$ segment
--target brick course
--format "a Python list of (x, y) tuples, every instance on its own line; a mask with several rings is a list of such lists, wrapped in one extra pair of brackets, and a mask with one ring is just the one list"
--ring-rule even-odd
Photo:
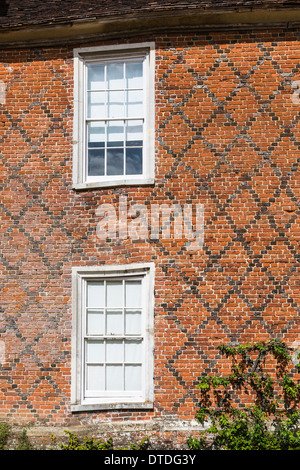
[[(245, 342), (276, 338), (284, 340), (290, 347), (299, 337), (299, 176), (300, 146), (299, 106), (293, 82), (300, 80), (299, 52), (300, 42), (299, 31), (273, 31), (175, 34), (136, 38), (133, 42), (156, 40), (156, 178), (154, 186), (109, 188), (77, 192), (72, 189), (73, 50), (71, 46), (0, 51), (0, 80), (6, 84), (5, 102), (0, 106), (0, 185), (1, 233), (0, 281), (1, 295), (0, 338), (5, 348), (4, 360), (0, 365), (0, 418), (15, 423), (68, 427), (127, 420), (193, 419), (198, 398), (195, 386), (201, 374), (216, 372), (220, 358), (216, 347), (222, 342)], [(155, 290), (155, 403), (153, 411), (108, 411), (70, 414), (71, 326), (71, 267), (155, 261), (156, 267)], [(202, 203), (205, 209), (204, 249), (194, 252), (186, 251), (180, 239), (101, 241), (96, 236), (96, 208), (103, 203), (118, 205), (119, 195), (128, 195), (128, 205), (135, 203)]]

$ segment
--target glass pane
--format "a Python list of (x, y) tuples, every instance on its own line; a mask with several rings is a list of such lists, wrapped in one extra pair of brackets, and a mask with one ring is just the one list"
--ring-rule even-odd
[(141, 148), (137, 148), (131, 147), (133, 148), (127, 148), (126, 151), (126, 175), (131, 175), (142, 174), (143, 172), (143, 149)]
[(127, 63), (126, 66), (126, 87), (129, 88), (143, 88), (143, 63), (141, 62), (136, 62), (132, 63)]
[(130, 363), (141, 363), (142, 361), (142, 345), (140, 341), (126, 341), (125, 346), (125, 362)]
[(127, 117), (143, 117), (143, 91), (141, 90), (135, 90), (133, 91), (128, 91), (127, 94)]
[(134, 121), (129, 121), (127, 122), (126, 131), (126, 146), (142, 147), (143, 143), (143, 121), (141, 120), (132, 120)]
[(104, 341), (88, 341), (86, 347), (86, 359), (88, 363), (101, 363), (105, 362), (105, 358)]
[(108, 149), (107, 152), (107, 175), (123, 175), (124, 173), (124, 150), (122, 149)]
[(104, 78), (105, 78), (104, 71), (105, 66), (100, 64), (91, 64), (89, 65), (88, 66), (88, 90), (101, 90), (105, 89), (105, 85)]
[(124, 145), (124, 121), (114, 121), (116, 122), (112, 122), (108, 123), (107, 132), (107, 146), (110, 147), (123, 147)]
[(124, 89), (124, 63), (118, 62), (114, 63), (111, 63), (107, 65), (107, 75), (108, 89), (116, 89), (114, 90), (120, 89)]
[(123, 328), (122, 311), (107, 311), (107, 321), (106, 319), (107, 325), (107, 335), (122, 335), (123, 333)]
[(105, 382), (104, 370), (104, 366), (98, 365), (88, 365), (86, 371), (86, 386), (88, 391), (103, 390), (104, 390)]
[(88, 149), (88, 176), (100, 176), (104, 175), (104, 170), (105, 152), (103, 148), (103, 150), (99, 149)]
[(107, 293), (107, 301), (106, 306), (109, 307), (123, 307), (123, 282), (121, 281), (107, 281), (106, 287)]
[(105, 96), (105, 92), (88, 92), (88, 96), (87, 111), (88, 118), (102, 119), (106, 117)]
[(105, 144), (105, 124), (103, 123), (93, 122), (89, 122), (88, 125), (88, 146), (89, 148), (93, 147), (97, 147), (104, 148)]
[(110, 391), (118, 391), (123, 390), (123, 367), (120, 365), (108, 365), (106, 368), (106, 377), (107, 385), (106, 389)]
[(99, 308), (104, 307), (104, 284), (103, 280), (98, 282), (88, 282), (87, 285), (87, 307), (92, 308)]
[(95, 312), (89, 312), (88, 310), (87, 317), (87, 335), (103, 335), (104, 333), (104, 313), (103, 311)]
[(128, 335), (140, 335), (141, 333), (141, 311), (136, 310), (138, 311), (126, 311), (125, 316), (125, 334)]
[(139, 365), (125, 365), (125, 390), (128, 391), (134, 390), (139, 392), (142, 388), (142, 367)]
[(106, 352), (107, 354), (106, 359), (107, 363), (123, 363), (124, 361), (124, 351), (123, 353), (124, 348), (122, 339), (118, 341), (107, 341), (106, 348)]
[(122, 91), (112, 91), (108, 93), (108, 117), (111, 118), (123, 118), (124, 116), (124, 92)]
[(129, 281), (125, 281), (125, 306), (128, 307), (141, 307), (141, 280), (133, 280)]

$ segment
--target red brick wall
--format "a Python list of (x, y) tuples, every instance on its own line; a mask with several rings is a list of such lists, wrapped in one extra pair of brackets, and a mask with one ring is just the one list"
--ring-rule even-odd
[[(197, 402), (195, 387), (200, 374), (214, 372), (219, 364), (217, 346), (222, 342), (282, 339), (290, 346), (299, 339), (299, 171), (300, 151), (299, 102), (293, 82), (300, 79), (300, 47), (299, 32), (259, 32), (250, 33), (228, 32), (224, 33), (173, 35), (140, 39), (156, 41), (156, 181), (154, 186), (103, 189), (75, 192), (72, 188), (72, 121), (73, 73), (72, 48), (57, 47), (0, 51), (0, 78), (6, 85), (5, 101), (0, 107), (0, 179), (1, 238), (0, 277), (1, 299), (0, 330), (3, 354), (0, 366), (0, 418), (21, 424), (30, 423), (66, 426), (101, 422), (106, 420), (160, 418), (193, 419)], [(77, 266), (124, 263), (154, 260), (156, 267), (155, 292), (155, 406), (153, 411), (70, 414), (71, 320), (71, 267)], [(205, 228), (203, 249), (193, 252), (184, 251), (181, 240), (167, 239), (138, 241), (104, 242), (97, 238), (95, 210), (102, 202), (117, 204), (120, 195), (128, 195), (128, 204), (139, 203), (202, 203), (205, 209)]]

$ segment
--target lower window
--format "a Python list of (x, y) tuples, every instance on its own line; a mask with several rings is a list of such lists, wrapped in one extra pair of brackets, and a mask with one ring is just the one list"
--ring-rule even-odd
[(107, 266), (100, 268), (73, 268), (73, 277), (74, 309), (73, 316), (73, 374), (72, 405), (74, 411), (88, 408), (127, 407), (151, 407), (153, 402), (153, 313), (154, 269), (152, 264), (120, 266)]

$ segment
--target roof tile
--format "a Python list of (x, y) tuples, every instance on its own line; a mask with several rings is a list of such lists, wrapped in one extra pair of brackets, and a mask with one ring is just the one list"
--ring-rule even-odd
[(281, 0), (198, 0), (173, 0), (161, 1), (133, 0), (36, 0), (0, 0), (0, 28), (14, 28), (18, 27), (42, 24), (50, 24), (94, 18), (135, 14), (139, 13), (167, 11), (173, 10), (198, 9), (243, 8), (266, 8), (299, 7), (299, 1)]

